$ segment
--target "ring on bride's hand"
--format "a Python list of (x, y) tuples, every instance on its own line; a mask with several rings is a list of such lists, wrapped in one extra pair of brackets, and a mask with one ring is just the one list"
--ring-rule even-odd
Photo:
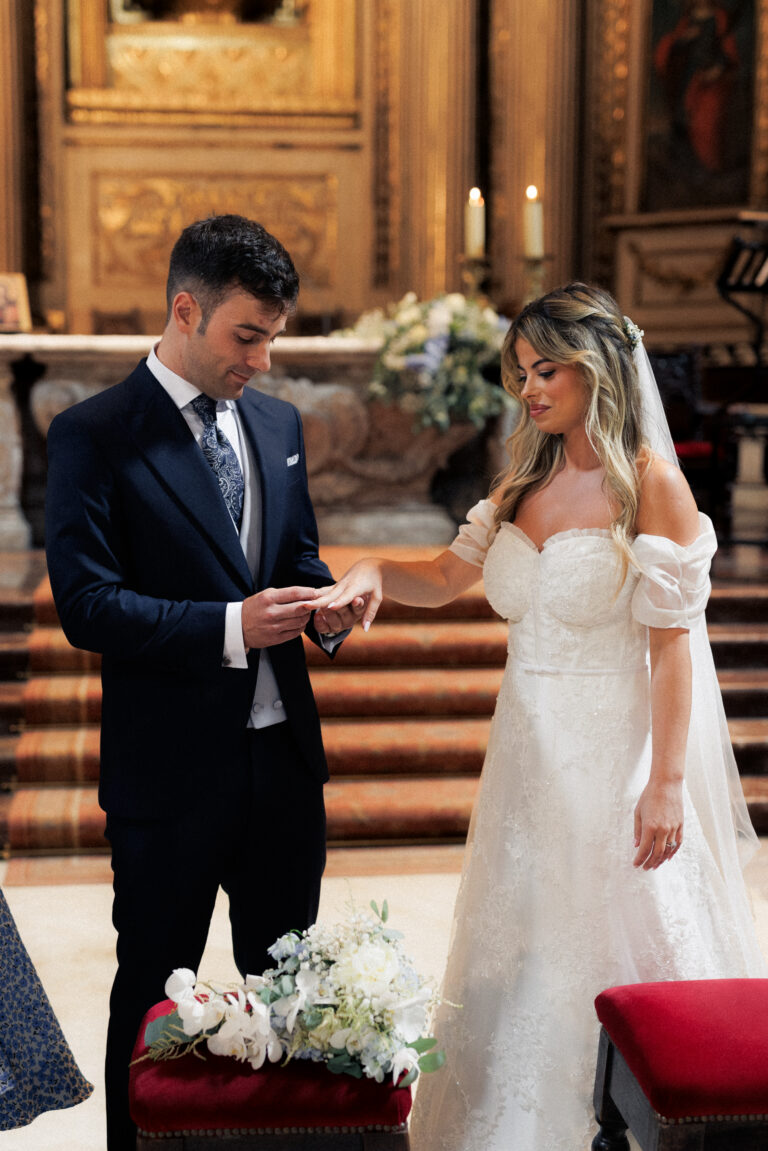
[(677, 844), (676, 842), (667, 842), (665, 846), (669, 849), (676, 849), (678, 845)]

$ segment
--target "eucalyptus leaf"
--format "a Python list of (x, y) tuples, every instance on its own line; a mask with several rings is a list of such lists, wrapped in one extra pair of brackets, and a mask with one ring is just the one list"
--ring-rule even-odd
[(422, 1053), (428, 1051), (436, 1045), (437, 1040), (433, 1037), (425, 1036), (411, 1042), (406, 1045), (414, 1050), (418, 1053)]
[(165, 1016), (160, 1016), (148, 1022), (145, 1032), (144, 1041), (147, 1047), (151, 1047), (163, 1039), (177, 1039), (184, 1034), (178, 1010), (174, 1009), (171, 1013)]
[(418, 1076), (418, 1072), (416, 1069), (412, 1069), (398, 1082), (397, 1086), (403, 1088), (411, 1086), (416, 1080)]
[(419, 1060), (419, 1067), (422, 1072), (434, 1072), (441, 1068), (446, 1062), (446, 1057), (444, 1051), (434, 1051), (421, 1056)]
[(382, 905), (382, 909), (381, 918), (383, 923), (387, 922), (389, 915), (388, 901), (385, 899)]

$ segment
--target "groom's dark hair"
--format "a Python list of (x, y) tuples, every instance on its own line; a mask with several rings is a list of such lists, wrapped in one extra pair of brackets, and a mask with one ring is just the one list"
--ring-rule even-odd
[(240, 288), (274, 310), (276, 315), (290, 313), (295, 306), (299, 290), (299, 278), (290, 255), (280, 242), (261, 225), (240, 215), (224, 214), (209, 217), (191, 224), (182, 231), (171, 253), (166, 291), (169, 318), (174, 297), (181, 291), (188, 291), (195, 297), (202, 311), (201, 333), (216, 308), (232, 290)]

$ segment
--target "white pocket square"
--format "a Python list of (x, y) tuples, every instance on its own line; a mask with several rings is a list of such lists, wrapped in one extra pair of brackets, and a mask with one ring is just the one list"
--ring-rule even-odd
[(298, 453), (287, 458), (286, 463), (288, 467), (292, 466), (298, 463), (299, 459), (299, 455)]

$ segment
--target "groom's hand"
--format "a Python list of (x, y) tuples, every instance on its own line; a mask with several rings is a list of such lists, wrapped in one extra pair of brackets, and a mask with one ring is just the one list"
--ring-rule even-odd
[(353, 599), (350, 604), (339, 607), (332, 610), (326, 607), (316, 610), (314, 624), (319, 634), (324, 635), (332, 635), (351, 629), (360, 619), (365, 609), (366, 601), (363, 597), (358, 596)]
[(309, 621), (312, 609), (309, 601), (313, 600), (317, 594), (314, 588), (295, 586), (286, 588), (268, 588), (245, 599), (242, 608), (242, 629), (245, 648), (263, 648), (277, 645), (301, 635)]

